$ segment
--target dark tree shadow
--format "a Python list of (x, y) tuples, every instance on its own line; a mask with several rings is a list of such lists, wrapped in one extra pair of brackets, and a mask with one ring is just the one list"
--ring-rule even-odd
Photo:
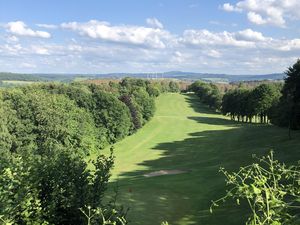
[(194, 120), (198, 122), (199, 123), (213, 125), (225, 125), (238, 127), (239, 125), (243, 125), (242, 124), (232, 120), (227, 119), (217, 118), (201, 116), (190, 116), (192, 117), (188, 117), (188, 119)]
[[(239, 207), (235, 207), (230, 203), (216, 210), (214, 214), (209, 214), (209, 208), (212, 200), (217, 199), (225, 194), (226, 189), (223, 175), (218, 172), (219, 168), (223, 167), (231, 171), (236, 170), (241, 166), (246, 165), (252, 162), (252, 154), (263, 155), (272, 149), (275, 150), (276, 157), (287, 162), (294, 162), (299, 159), (295, 158), (296, 152), (300, 153), (297, 138), (290, 141), (285, 129), (278, 128), (271, 126), (261, 125), (244, 124), (222, 118), (204, 117), (187, 117), (202, 124), (219, 125), (225, 126), (225, 130), (209, 130), (201, 132), (190, 133), (189, 138), (179, 141), (161, 143), (154, 147), (152, 151), (160, 151), (164, 154), (160, 159), (146, 161), (139, 163), (148, 169), (134, 171), (122, 174), (119, 180), (121, 201), (132, 206), (132, 214), (133, 224), (147, 224), (152, 225), (153, 217), (155, 221), (162, 221), (167, 220), (172, 224), (177, 224), (176, 221), (186, 221), (186, 224), (213, 225), (221, 225), (228, 224), (233, 225), (243, 224), (248, 212), (244, 206)], [(163, 169), (165, 170), (172, 169), (184, 170), (187, 173), (182, 174), (145, 178), (144, 174)], [(195, 98), (188, 98), (189, 104), (195, 104), (194, 108), (200, 113), (206, 112), (211, 114), (208, 108), (202, 111), (202, 106), (198, 104)], [(298, 138), (299, 140), (300, 136), (298, 132)]]
[(186, 100), (190, 107), (196, 112), (204, 114), (219, 114), (216, 111), (210, 108), (206, 105), (205, 105), (200, 102), (198, 97), (194, 94), (183, 94), (188, 97)]

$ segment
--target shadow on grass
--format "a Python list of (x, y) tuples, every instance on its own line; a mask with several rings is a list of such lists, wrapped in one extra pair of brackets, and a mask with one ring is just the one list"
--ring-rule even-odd
[(194, 120), (198, 122), (199, 123), (213, 125), (233, 126), (238, 127), (238, 126), (243, 124), (239, 123), (238, 123), (234, 121), (226, 119), (215, 117), (217, 118), (210, 117), (200, 116), (202, 117), (194, 116), (190, 116), (192, 117), (188, 117), (188, 119)]
[[(199, 117), (188, 117), (188, 119), (194, 120), (200, 124), (221, 125), (223, 129), (209, 130), (190, 133), (188, 138), (179, 141), (160, 143), (154, 147), (152, 151), (159, 151), (163, 152), (163, 157), (155, 160), (144, 161), (140, 164), (148, 169), (123, 173), (119, 179), (120, 191), (120, 199), (123, 204), (131, 206), (130, 218), (132, 219), (132, 224), (154, 225), (166, 220), (173, 224), (223, 225), (228, 224), (233, 225), (244, 224), (247, 211), (243, 206), (238, 208), (233, 206), (233, 203), (227, 204), (219, 209), (213, 214), (208, 213), (211, 201), (224, 195), (226, 190), (224, 178), (218, 171), (221, 166), (231, 171), (236, 170), (241, 166), (252, 162), (252, 154), (264, 155), (271, 149), (275, 150), (277, 158), (282, 159), (287, 162), (296, 162), (295, 154), (299, 149), (299, 135), (289, 142), (286, 130), (272, 126), (245, 124), (221, 118), (209, 117), (203, 117), (199, 113)], [(162, 169), (166, 170), (171, 169), (184, 170), (188, 172), (183, 174), (144, 178), (144, 174)], [(186, 100), (200, 113), (213, 114), (208, 108), (203, 110), (195, 97), (190, 97)]]
[(200, 102), (198, 97), (194, 94), (183, 94), (183, 95), (188, 97), (186, 100), (190, 107), (196, 112), (204, 114), (219, 114), (214, 110), (210, 109), (207, 105), (205, 105)]

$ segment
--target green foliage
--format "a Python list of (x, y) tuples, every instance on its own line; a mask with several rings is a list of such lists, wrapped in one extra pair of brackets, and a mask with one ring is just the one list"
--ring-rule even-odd
[(141, 120), (142, 125), (146, 123), (154, 114), (155, 108), (155, 103), (153, 98), (149, 96), (149, 94), (143, 89), (141, 88), (136, 90), (132, 93), (134, 100), (137, 104), (138, 109), (142, 116), (142, 122)]
[(120, 96), (120, 100), (127, 106), (130, 112), (131, 118), (133, 125), (133, 131), (135, 131), (141, 127), (142, 125), (143, 120), (142, 119), (142, 115), (140, 111), (139, 112), (139, 107), (134, 98), (133, 98), (129, 95), (125, 95), (127, 94)]
[(241, 167), (238, 172), (229, 173), (223, 168), (219, 169), (226, 176), (226, 183), (229, 188), (226, 195), (217, 201), (213, 201), (212, 206), (219, 206), (219, 203), (229, 199), (234, 199), (239, 206), (243, 200), (248, 204), (250, 211), (250, 215), (246, 224), (253, 225), (266, 225), (295, 224), (299, 222), (300, 216), (299, 212), (300, 206), (300, 165), (292, 166), (287, 166), (284, 164), (279, 162), (273, 158), (273, 154), (272, 152), (265, 157), (259, 158), (257, 162), (245, 167)]
[[(112, 153), (108, 158), (102, 155), (98, 156), (96, 160), (92, 161), (93, 168), (91, 170), (84, 158), (69, 151), (63, 151), (59, 149), (50, 157), (46, 155), (36, 156), (25, 156), (21, 157), (12, 155), (8, 158), (1, 157), (0, 180), (0, 213), (2, 221), (21, 224), (84, 224), (84, 216), (78, 212), (84, 205), (89, 204), (96, 208), (101, 207), (107, 211), (106, 216), (110, 213), (114, 216), (114, 211), (112, 211), (110, 205), (106, 205), (102, 201), (107, 185), (114, 159)], [(124, 217), (124, 212), (118, 214)]]
[[(43, 83), (37, 86), (37, 87), (46, 91), (52, 94), (59, 94), (64, 95), (71, 99), (75, 101), (77, 105), (81, 108), (89, 109), (91, 107), (93, 99), (92, 100), (92, 95), (91, 91), (87, 85), (85, 85), (78, 83), (72, 83), (68, 85), (67, 84), (57, 83), (49, 83), (51, 84), (45, 83)], [(32, 87), (29, 87), (29, 92), (31, 88)]]
[(85, 216), (87, 221), (87, 225), (99, 224), (106, 225), (123, 225), (127, 224), (127, 222), (123, 212), (121, 208), (119, 212), (115, 207), (103, 209), (99, 207), (94, 209), (89, 206), (87, 206), (83, 208), (80, 208), (80, 210), (84, 216)]
[(121, 80), (120, 85), (128, 90), (131, 90), (138, 87), (138, 88), (141, 87), (145, 88), (151, 83), (148, 80), (132, 78), (127, 77), (127, 78), (122, 79), (122, 82)]
[(158, 97), (160, 95), (160, 91), (158, 87), (153, 84), (149, 84), (151, 85), (148, 85), (146, 91), (147, 89), (148, 94), (152, 97)]
[(80, 213), (79, 208), (84, 209), (86, 204), (99, 213), (91, 222), (95, 224), (126, 224), (126, 211), (112, 203), (106, 204), (103, 200), (113, 162), (113, 157), (97, 156), (93, 162), (88, 162), (84, 159), (88, 153), (97, 151), (110, 143), (114, 143), (142, 126), (153, 116), (155, 108), (154, 99), (163, 89), (169, 90), (169, 82), (163, 83), (132, 79), (119, 84), (112, 88), (93, 85), (72, 84), (68, 85), (55, 83), (33, 85), (24, 87), (1, 90), (0, 99), (0, 223), (11, 224), (83, 224), (87, 221), (84, 215)]
[(252, 106), (254, 111), (256, 115), (259, 115), (262, 122), (267, 122), (266, 119), (272, 107), (278, 100), (280, 96), (279, 92), (274, 86), (265, 84), (261, 84), (253, 90), (251, 94)]
[(114, 143), (128, 135), (131, 127), (131, 120), (130, 113), (128, 107), (116, 97), (112, 94), (104, 92), (99, 89), (93, 89), (93, 104), (91, 110), (96, 124), (100, 124), (104, 126), (108, 131), (107, 135), (107, 139), (109, 143)]
[(15, 111), (17, 117), (20, 122), (11, 130), (11, 134), (15, 135), (17, 140), (11, 147), (11, 151), (17, 152), (25, 150), (35, 151), (42, 150), (49, 153), (55, 148), (67, 147), (69, 149), (75, 149), (82, 153), (86, 153), (86, 149), (94, 150), (99, 148), (100, 144), (97, 139), (97, 131), (93, 123), (91, 115), (83, 109), (78, 108), (74, 103), (74, 102), (62, 95), (52, 94), (37, 90), (29, 92), (14, 89), (4, 93), (6, 103), (9, 104), (11, 109)]
[(61, 148), (66, 147), (70, 150), (75, 149), (83, 154), (88, 154), (87, 150), (91, 151), (95, 151), (119, 140), (130, 134), (138, 129), (148, 121), (153, 115), (155, 109), (154, 98), (159, 93), (156, 84), (145, 80), (126, 78), (119, 84), (115, 85), (114, 89), (119, 90), (116, 92), (108, 92), (102, 85), (89, 85), (73, 83), (69, 85), (58, 83), (45, 83), (19, 88), (7, 89), (2, 91), (1, 111), (11, 112), (7, 114), (3, 113), (0, 117), (1, 122), (1, 131), (0, 146), (14, 152), (31, 151), (38, 151), (38, 149), (50, 152), (52, 148)]
[(252, 118), (255, 114), (254, 110), (252, 106), (251, 92), (250, 90), (242, 89), (234, 89), (236, 90), (231, 90), (226, 93), (223, 97), (221, 110), (224, 115), (230, 115), (233, 120), (236, 116), (239, 121), (241, 120), (244, 121), (245, 116), (247, 120), (252, 121)]
[(5, 152), (10, 150), (16, 141), (16, 137), (15, 136), (12, 132), (13, 132), (15, 126), (19, 126), (19, 121), (16, 116), (16, 112), (10, 108), (7, 104), (1, 100), (0, 101), (0, 147), (1, 151)]
[[(117, 85), (114, 89), (110, 89), (102, 86), (75, 84), (66, 85), (53, 83), (1, 90), (0, 99), (0, 224), (84, 224), (86, 220), (85, 216), (78, 211), (87, 205), (99, 212), (92, 224), (126, 224), (126, 211), (112, 203), (104, 203), (103, 199), (114, 160), (112, 153), (108, 158), (102, 155), (95, 157), (95, 161), (87, 162), (85, 158), (89, 153), (98, 151), (109, 143), (114, 143), (141, 127), (154, 114), (154, 96), (157, 96), (157, 87), (150, 86), (150, 82), (142, 80), (130, 80), (130, 82), (124, 82), (125, 86)], [(127, 93), (126, 100), (119, 96), (122, 92)], [(115, 92), (107, 92), (111, 90)]]
[(188, 90), (191, 91), (195, 92), (198, 97), (199, 97), (201, 102), (208, 105), (211, 108), (215, 109), (219, 109), (221, 105), (221, 101), (222, 99), (221, 94), (217, 86), (211, 83), (208, 83), (200, 81), (197, 81), (195, 82), (189, 86)]
[(276, 115), (276, 111), (280, 96), (281, 85), (276, 83), (264, 83), (260, 84), (252, 89), (246, 87), (242, 87), (245, 85), (240, 84), (238, 88), (226, 90), (225, 94), (222, 95), (220, 89), (221, 87), (211, 83), (207, 83), (202, 81), (196, 81), (189, 86), (188, 90), (195, 92), (198, 97), (199, 97), (201, 102), (207, 105), (211, 108), (218, 109), (225, 115), (229, 115), (231, 119), (246, 122), (253, 122), (253, 119), (259, 118), (261, 123), (268, 123), (270, 119), (274, 118), (278, 113)]
[(170, 81), (169, 84), (169, 91), (172, 92), (179, 92), (180, 90), (178, 83), (174, 81)]
[(33, 168), (29, 166), (29, 161), (25, 160), (21, 157), (10, 158), (2, 156), (0, 160), (1, 164), (0, 173), (0, 220), (5, 224), (16, 224), (14, 223), (23, 224), (48, 224), (43, 218), (43, 213), (42, 209), (41, 202), (38, 195), (38, 190), (36, 187), (36, 181), (32, 176)]
[(230, 115), (232, 119), (236, 119), (239, 121), (253, 122), (253, 117), (259, 117), (261, 123), (267, 123), (269, 118), (272, 116), (274, 108), (279, 101), (280, 93), (280, 89), (274, 84), (260, 84), (260, 85), (251, 90), (242, 88), (231, 90), (225, 93), (223, 97), (222, 102), (221, 110), (224, 115)]
[(298, 59), (296, 63), (291, 67), (287, 69), (285, 81), (282, 91), (282, 96), (275, 109), (273, 109), (273, 113), (271, 119), (274, 124), (281, 126), (289, 127), (292, 129), (300, 129), (300, 60)]
[(52, 158), (51, 163), (38, 165), (39, 172), (42, 176), (38, 183), (41, 187), (40, 194), (43, 200), (42, 203), (44, 208), (47, 213), (47, 220), (52, 224), (62, 223), (65, 224), (83, 224), (83, 217), (78, 213), (78, 209), (82, 207), (86, 204), (91, 204), (95, 207), (99, 207), (102, 206), (102, 201), (103, 195), (106, 189), (108, 180), (110, 175), (110, 170), (113, 164), (113, 159), (112, 155), (108, 158), (101, 155), (94, 161), (92, 162), (94, 169), (90, 170), (85, 160), (77, 156), (72, 155), (65, 152), (60, 152), (54, 159)]
[(160, 93), (159, 87), (160, 87), (159, 83), (151, 83), (147, 80), (138, 79), (130, 78), (124, 78), (120, 83), (120, 93), (121, 95), (120, 100), (124, 102), (130, 110), (131, 118), (133, 125), (133, 131), (139, 128), (147, 122), (153, 115), (155, 110), (155, 106), (154, 97), (157, 97)]

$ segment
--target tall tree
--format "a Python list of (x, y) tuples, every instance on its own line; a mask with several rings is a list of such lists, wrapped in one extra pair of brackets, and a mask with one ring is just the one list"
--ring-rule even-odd
[(271, 120), (275, 124), (281, 126), (289, 127), (291, 129), (300, 129), (300, 60), (298, 59), (296, 63), (287, 69), (284, 85), (282, 91), (282, 96), (279, 101), (277, 105), (276, 109), (273, 110), (273, 114)]
[(270, 84), (261, 84), (252, 91), (252, 102), (254, 109), (255, 114), (259, 116), (260, 118), (261, 123), (266, 123), (268, 119), (267, 116), (274, 103), (279, 96), (280, 93), (277, 91), (275, 87)]

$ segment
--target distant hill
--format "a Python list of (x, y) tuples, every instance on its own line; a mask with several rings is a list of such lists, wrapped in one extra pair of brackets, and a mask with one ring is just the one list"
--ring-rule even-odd
[(284, 73), (265, 74), (261, 75), (237, 75), (221, 74), (199, 73), (191, 72), (173, 71), (169, 71), (171, 72), (157, 73), (121, 73), (99, 74), (95, 76), (98, 78), (103, 78), (107, 77), (111, 78), (113, 77), (117, 78), (128, 77), (153, 78), (169, 78), (189, 80), (200, 80), (198, 79), (217, 82), (236, 82), (243, 81), (266, 80), (282, 80), (284, 77)]
[(15, 80), (36, 82), (43, 81), (55, 81), (70, 82), (76, 80), (85, 79), (116, 78), (130, 77), (145, 78), (153, 79), (158, 78), (170, 78), (184, 80), (192, 80), (192, 81), (201, 79), (202, 80), (217, 82), (232, 82), (262, 80), (281, 80), (285, 77), (283, 73), (266, 74), (258, 75), (236, 75), (222, 74), (200, 73), (191, 72), (173, 71), (168, 72), (160, 73), (119, 73), (97, 74), (83, 74), (81, 75), (75, 74), (26, 74), (14, 73), (0, 72), (0, 81), (15, 81)]
[(79, 77), (81, 77), (79, 75), (71, 74), (27, 74), (16, 73), (4, 72), (0, 72), (0, 81), (30, 81), (34, 82), (49, 81), (63, 81), (68, 82), (74, 80), (74, 78)]

